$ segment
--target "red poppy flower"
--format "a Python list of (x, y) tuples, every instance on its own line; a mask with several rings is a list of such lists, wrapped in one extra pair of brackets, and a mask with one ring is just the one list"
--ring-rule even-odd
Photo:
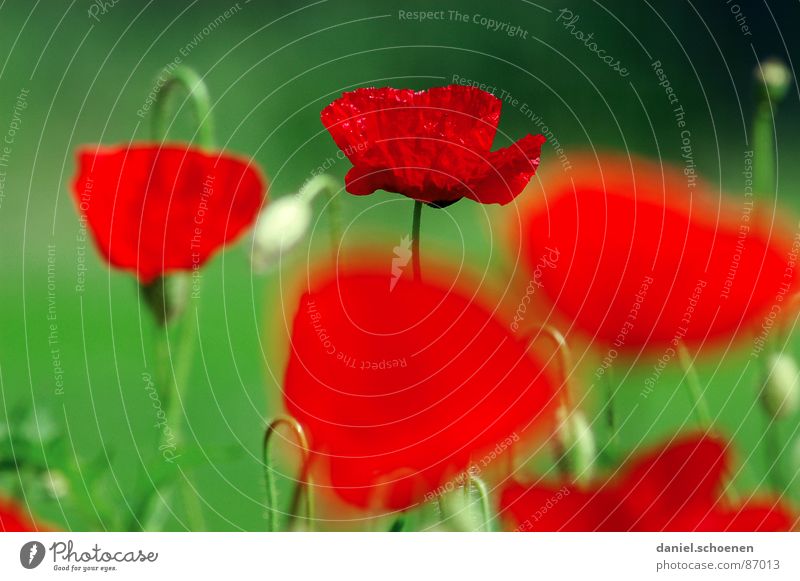
[[(536, 283), (562, 313), (584, 331), (619, 349), (658, 345), (681, 340), (691, 344), (736, 333), (740, 328), (759, 323), (778, 302), (798, 288), (798, 275), (792, 264), (792, 238), (775, 225), (763, 224), (745, 198), (737, 203), (712, 196), (710, 190), (693, 176), (652, 163), (613, 156), (593, 157), (573, 157), (575, 170), (556, 180), (544, 179), (541, 200), (524, 209), (519, 226), (521, 259), (535, 275)], [(537, 267), (541, 259), (556, 251), (560, 259), (555, 267)]]
[(34, 523), (23, 509), (14, 502), (6, 499), (0, 498), (0, 532), (33, 532), (46, 530)]
[(649, 532), (672, 531), (789, 531), (794, 526), (795, 518), (785, 507), (776, 502), (747, 500), (741, 503), (724, 499), (723, 482), (730, 466), (724, 442), (707, 436), (685, 438), (633, 461), (617, 479), (583, 490), (570, 484), (559, 485), (537, 484), (526, 486), (515, 482), (506, 486), (501, 495), (501, 510), (515, 529), (523, 531), (632, 531)]
[(380, 506), (398, 510), (419, 501), (468, 467), (471, 458), (477, 462), (488, 452), (496, 456), (524, 436), (552, 421), (555, 387), (544, 374), (541, 364), (528, 353), (526, 343), (509, 334), (508, 328), (481, 304), (445, 284), (400, 279), (393, 288), (389, 269), (359, 267), (337, 276), (319, 277), (302, 299), (293, 326), (290, 357), (285, 379), (284, 397), (287, 410), (308, 430), (315, 468), (343, 500), (360, 507)]
[(447, 205), (464, 197), (483, 203), (507, 204), (517, 196), (536, 172), (545, 137), (529, 135), (506, 148), (490, 151), (500, 117), (502, 101), (491, 94), (473, 87), (453, 85), (422, 91), (388, 88), (367, 88), (345, 93), (321, 112), (321, 119), (338, 146), (354, 165), (346, 177), (346, 190), (352, 194), (365, 195), (381, 189), (439, 206)]
[(134, 272), (142, 284), (147, 284), (159, 276), (176, 271), (197, 269), (205, 263), (217, 249), (237, 238), (255, 219), (264, 199), (265, 184), (254, 162), (219, 152), (211, 153), (180, 145), (132, 144), (110, 148), (92, 146), (78, 151), (78, 171), (73, 183), (74, 199), (86, 220), (101, 253), (112, 266)]

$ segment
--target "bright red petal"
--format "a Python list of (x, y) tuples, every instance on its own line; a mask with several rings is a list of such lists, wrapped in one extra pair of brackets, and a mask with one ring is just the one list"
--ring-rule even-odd
[(614, 526), (613, 508), (606, 493), (580, 490), (570, 484), (561, 487), (545, 484), (524, 485), (513, 482), (503, 487), (500, 500), (500, 513), (510, 525), (509, 529), (521, 532), (586, 532), (620, 530)]
[(591, 160), (575, 158), (583, 167), (559, 181), (545, 181), (545, 201), (522, 213), (522, 257), (532, 271), (546, 248), (558, 248), (561, 258), (557, 268), (543, 269), (539, 280), (545, 293), (566, 316), (587, 333), (618, 350), (655, 346), (665, 350), (679, 340), (696, 344), (708, 339), (734, 335), (745, 327), (756, 325), (782, 297), (795, 293), (799, 282), (796, 270), (789, 267), (792, 239), (778, 228), (760, 225), (757, 216), (723, 201), (718, 203), (700, 183), (688, 193), (684, 174), (647, 163), (612, 157)]
[(736, 532), (784, 532), (793, 530), (797, 522), (797, 517), (793, 516), (790, 510), (781, 503), (771, 503), (764, 501), (750, 501), (747, 505), (738, 509), (719, 509), (713, 512), (713, 518), (709, 520), (701, 530), (709, 531)]
[(21, 507), (11, 501), (0, 498), (0, 532), (33, 532), (46, 530), (34, 523), (31, 519)]
[[(339, 147), (356, 166), (372, 158), (368, 152), (374, 147), (381, 151), (387, 158), (413, 156), (424, 153), (416, 151), (417, 139), (442, 139), (474, 151), (488, 152), (493, 142), (501, 111), (501, 101), (491, 94), (472, 87), (453, 85), (422, 91), (388, 88), (365, 88), (346, 93), (321, 111), (321, 119)], [(422, 143), (423, 148), (443, 148), (444, 144)], [(389, 148), (398, 148), (399, 154), (393, 153)]]
[(552, 419), (555, 389), (545, 376), (539, 363), (528, 354), (526, 345), (510, 334), (507, 327), (475, 301), (442, 285), (401, 280), (392, 288), (388, 269), (358, 269), (339, 276), (315, 281), (312, 291), (303, 297), (293, 326), (291, 355), (284, 383), (287, 410), (308, 428), (319, 467), (330, 468), (330, 483), (340, 497), (357, 506), (377, 505), (403, 509), (424, 497), (468, 466), (471, 458), (478, 463), (486, 452), (500, 446), (501, 452), (531, 428)]
[(622, 476), (585, 490), (577, 489), (571, 485), (536, 484), (527, 486), (514, 483), (504, 487), (501, 499), (501, 510), (514, 529), (526, 531), (746, 531), (791, 531), (795, 521), (790, 510), (778, 503), (751, 500), (737, 507), (724, 497), (723, 477), (727, 469), (726, 446), (719, 440), (706, 436), (683, 438), (677, 442), (642, 456), (622, 471)]
[(254, 221), (264, 199), (265, 184), (254, 163), (225, 154), (212, 154), (182, 146), (134, 145), (124, 147), (82, 149), (78, 155), (78, 172), (73, 185), (74, 197), (91, 230), (98, 248), (111, 265), (135, 272), (142, 283), (148, 283), (162, 274), (201, 267), (217, 249), (234, 240)]
[(527, 185), (536, 172), (540, 161), (541, 148), (546, 140), (542, 135), (529, 135), (510, 146), (490, 153), (485, 162), (479, 166), (478, 173), (471, 182), (471, 189), (465, 196), (482, 203), (488, 203), (507, 204), (519, 195)]
[(620, 504), (626, 505), (633, 519), (632, 528), (636, 530), (693, 530), (705, 518), (719, 499), (728, 465), (726, 455), (725, 443), (714, 438), (697, 436), (682, 439), (664, 448), (651, 452), (635, 461), (626, 471), (616, 488)]
[(506, 203), (519, 193), (535, 171), (543, 138), (530, 136), (508, 149), (489, 153), (500, 115), (501, 101), (491, 94), (471, 87), (453, 85), (418, 92), (388, 88), (358, 90), (344, 95), (323, 110), (321, 118), (337, 144), (354, 165), (346, 177), (346, 188), (352, 194), (367, 195), (379, 189), (395, 192), (426, 202), (452, 202), (464, 197), (487, 203)]

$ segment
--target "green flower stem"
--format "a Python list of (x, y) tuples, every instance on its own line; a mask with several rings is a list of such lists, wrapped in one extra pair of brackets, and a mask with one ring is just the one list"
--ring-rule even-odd
[(189, 312), (190, 316), (185, 317), (182, 323), (183, 326), (177, 349), (175, 363), (175, 376), (174, 391), (169, 400), (169, 410), (167, 416), (167, 422), (174, 426), (175, 438), (178, 445), (182, 444), (181, 439), (182, 433), (180, 429), (182, 423), (185, 393), (190, 375), (196, 344), (198, 340), (199, 323), (198, 319), (199, 309), (199, 297), (194, 309)]
[(478, 498), (481, 517), (481, 529), (486, 532), (492, 532), (492, 518), (489, 498), (489, 494), (487, 486), (480, 478), (472, 474), (468, 474), (464, 487), (465, 498), (469, 506), (471, 503), (470, 495), (473, 488), (476, 490)]
[[(158, 447), (160, 451), (172, 450), (173, 461), (179, 458), (183, 443), (182, 429), (186, 391), (196, 344), (198, 327), (197, 314), (200, 305), (196, 305), (181, 322), (182, 327), (174, 358), (171, 355), (169, 340), (170, 333), (169, 324), (159, 325), (156, 346), (156, 384), (159, 388), (161, 403), (166, 415), (165, 427), (161, 431)], [(150, 498), (146, 503), (147, 507), (143, 524), (143, 529), (148, 531), (159, 530), (165, 521), (167, 508), (165, 501), (158, 502), (159, 491), (164, 498), (174, 497), (178, 492), (175, 488), (176, 470), (172, 468), (154, 482), (155, 486)], [(194, 522), (202, 522), (202, 515), (193, 512), (187, 515)], [(192, 505), (195, 510), (200, 507), (196, 503)]]
[(708, 405), (703, 396), (703, 390), (692, 359), (684, 343), (680, 341), (677, 346), (678, 361), (684, 373), (682, 384), (686, 386), (688, 394), (693, 405), (693, 411), (700, 426), (707, 431), (711, 429), (713, 423)]
[(606, 426), (609, 434), (607, 446), (611, 455), (615, 456), (618, 449), (617, 419), (616, 408), (614, 398), (616, 386), (613, 380), (613, 367), (609, 366), (605, 371), (601, 380), (603, 386), (603, 390), (605, 401), (605, 412)]
[[(773, 490), (782, 496), (789, 489), (790, 481), (782, 466), (783, 449), (782, 440), (779, 427), (780, 423), (779, 419), (770, 412), (770, 408), (765, 404), (763, 394), (759, 394), (762, 412), (765, 419), (763, 434), (764, 441), (762, 447), (766, 469), (766, 478)], [(762, 361), (759, 374), (763, 382), (769, 381), (769, 374), (773, 371)], [(779, 346), (773, 345), (770, 351), (777, 352)], [(766, 389), (766, 385), (762, 385), (762, 390)]]
[[(161, 292), (162, 317), (159, 318), (159, 333), (156, 345), (157, 375), (156, 379), (166, 420), (159, 442), (159, 451), (173, 450), (173, 461), (179, 457), (183, 442), (182, 429), (186, 387), (189, 379), (199, 325), (197, 317), (200, 302), (195, 302), (189, 316), (181, 317), (181, 334), (176, 347), (175, 358), (171, 359), (169, 317), (170, 300), (168, 280), (162, 278), (159, 285), (154, 286), (148, 292)], [(159, 144), (166, 140), (169, 125), (170, 113), (168, 105), (170, 96), (177, 88), (184, 88), (194, 108), (198, 124), (197, 142), (203, 149), (213, 149), (214, 143), (210, 97), (206, 86), (197, 73), (184, 66), (178, 66), (157, 93), (152, 114), (152, 139)], [(177, 470), (169, 470), (155, 482), (155, 487), (145, 504), (146, 510), (143, 523), (144, 530), (158, 530), (163, 527), (168, 509), (166, 499), (174, 497), (181, 492), (181, 487), (177, 486)], [(200, 507), (194, 502), (188, 516), (192, 522), (202, 522), (202, 515), (196, 512)], [(189, 292), (188, 284), (184, 289), (185, 294)], [(193, 294), (198, 294), (195, 287)]]
[[(755, 87), (757, 94), (757, 102), (752, 126), (753, 168), (753, 186), (756, 196), (777, 197), (777, 162), (775, 116), (779, 104), (785, 97), (791, 86), (791, 74), (783, 62), (776, 59), (769, 59), (759, 63), (756, 73)], [(778, 428), (778, 421), (772, 415), (767, 407), (763, 407), (767, 423), (764, 430), (765, 441), (763, 447), (767, 469), (767, 478), (777, 493), (784, 494), (790, 485), (781, 462), (781, 440)], [(768, 350), (775, 353), (780, 348), (779, 344), (788, 340), (788, 333), (785, 322), (780, 322), (778, 329), (777, 338), (771, 342)], [(764, 367), (762, 376), (765, 382), (770, 371)], [(797, 297), (792, 297), (790, 305), (794, 306)]]
[(264, 437), (262, 450), (264, 466), (264, 472), (268, 509), (268, 531), (274, 532), (279, 530), (278, 523), (277, 493), (271, 456), (271, 442), (274, 435), (280, 427), (284, 426), (290, 429), (302, 451), (300, 469), (290, 503), (285, 530), (292, 530), (300, 506), (301, 500), (305, 495), (305, 507), (308, 529), (313, 530), (315, 512), (313, 495), (311, 491), (313, 484), (309, 473), (310, 463), (310, 450), (307, 437), (301, 424), (293, 418), (288, 416), (281, 416), (276, 418), (267, 426)]
[(764, 432), (764, 436), (765, 440), (763, 448), (765, 452), (765, 460), (767, 467), (767, 479), (774, 491), (781, 497), (785, 494), (790, 484), (789, 480), (783, 470), (781, 459), (783, 446), (781, 444), (781, 438), (779, 433), (777, 420), (771, 417), (767, 416)]
[(774, 168), (775, 164), (773, 108), (770, 100), (765, 97), (758, 102), (754, 117), (752, 131), (753, 157), (753, 185), (756, 195), (761, 196), (774, 194), (775, 188)]
[(420, 247), (420, 238), (421, 216), (423, 204), (422, 202), (415, 200), (414, 205), (412, 224), (412, 251), (413, 271), (414, 281), (420, 282), (422, 277), (421, 272)]
[(757, 98), (752, 127), (753, 167), (753, 184), (756, 195), (776, 195), (776, 149), (775, 115), (779, 104), (787, 95), (792, 83), (791, 73), (782, 60), (771, 58), (759, 63), (755, 71), (755, 89)]
[(298, 193), (298, 196), (305, 199), (310, 205), (321, 193), (326, 193), (328, 199), (326, 208), (328, 217), (332, 257), (334, 268), (337, 264), (338, 254), (342, 241), (341, 210), (341, 202), (339, 194), (340, 190), (338, 183), (330, 176), (326, 174), (322, 174), (314, 177), (305, 184)]

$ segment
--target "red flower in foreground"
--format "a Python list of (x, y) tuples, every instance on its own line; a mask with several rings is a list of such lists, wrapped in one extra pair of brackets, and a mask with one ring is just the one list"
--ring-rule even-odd
[(501, 510), (516, 529), (523, 531), (632, 531), (649, 532), (672, 531), (789, 531), (794, 525), (794, 516), (777, 502), (755, 501), (734, 502), (724, 499), (723, 483), (729, 467), (725, 443), (709, 437), (690, 437), (653, 452), (631, 463), (617, 479), (586, 490), (567, 484), (562, 486), (538, 484), (528, 486), (513, 483), (505, 487), (501, 496)]
[(388, 88), (367, 88), (345, 93), (321, 112), (321, 119), (338, 146), (354, 165), (346, 177), (346, 190), (352, 194), (365, 195), (381, 189), (439, 206), (447, 205), (466, 197), (478, 202), (506, 204), (517, 196), (536, 172), (545, 137), (528, 135), (507, 148), (490, 151), (500, 117), (501, 101), (491, 94), (476, 88), (453, 85), (422, 91)]
[(392, 291), (389, 270), (362, 268), (334, 277), (321, 277), (303, 297), (294, 322), (284, 395), (286, 408), (308, 430), (315, 468), (341, 498), (353, 505), (403, 509), (430, 494), (488, 453), (497, 455), (514, 442), (552, 419), (556, 388), (545, 376), (541, 364), (528, 353), (526, 343), (513, 337), (491, 311), (447, 285), (399, 280)]
[[(638, 160), (612, 156), (573, 158), (576, 169), (560, 179), (543, 181), (543, 199), (522, 211), (520, 247), (523, 261), (535, 276), (536, 282), (559, 310), (584, 331), (619, 349), (665, 344), (682, 340), (690, 344), (737, 333), (740, 328), (760, 323), (772, 308), (797, 290), (798, 276), (792, 264), (792, 239), (775, 225), (763, 224), (745, 200), (735, 203), (712, 196), (710, 190), (696, 180), (690, 182), (682, 172)], [(543, 258), (556, 250), (560, 258), (556, 267), (537, 268)]]
[(264, 198), (265, 184), (254, 162), (221, 153), (207, 153), (187, 146), (135, 144), (111, 148), (93, 146), (79, 150), (77, 175), (73, 183), (73, 192), (76, 203), (88, 223), (100, 252), (112, 266), (134, 272), (144, 285), (160, 276), (176, 271), (197, 269), (205, 263), (218, 248), (234, 240), (255, 220)]
[(33, 532), (47, 530), (42, 527), (34, 523), (23, 509), (14, 502), (6, 499), (0, 498), (0, 532)]

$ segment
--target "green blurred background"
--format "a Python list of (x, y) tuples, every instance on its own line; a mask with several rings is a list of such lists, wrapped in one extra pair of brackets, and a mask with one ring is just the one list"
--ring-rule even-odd
[[(74, 149), (83, 143), (116, 143), (148, 138), (148, 120), (137, 115), (160, 72), (177, 58), (203, 75), (212, 95), (218, 144), (254, 157), (269, 175), (271, 198), (291, 193), (330, 157), (335, 161), (327, 171), (341, 180), (348, 168), (319, 122), (319, 111), (344, 90), (373, 85), (421, 88), (452, 83), (455, 75), (507, 91), (542, 118), (570, 156), (587, 149), (628, 151), (680, 164), (680, 141), (670, 106), (650, 64), (660, 60), (687, 114), (697, 165), (705, 178), (735, 198), (744, 190), (743, 161), (754, 103), (753, 72), (758, 59), (776, 55), (790, 62), (796, 51), (800, 8), (792, 2), (669, 2), (508, 0), (503, 2), (325, 0), (314, 2), (236, 1), (0, 1), (0, 135), (10, 128), (21, 91), (25, 101), (10, 150), (0, 205), (0, 494), (22, 497), (43, 520), (70, 529), (117, 529), (130, 526), (130, 505), (156, 460), (153, 410), (142, 379), (152, 342), (152, 321), (137, 303), (133, 277), (109, 270), (89, 246), (85, 289), (76, 292), (79, 224), (68, 186), (74, 171)], [(310, 256), (302, 248), (283, 269), (263, 276), (251, 272), (246, 238), (205, 268), (200, 313), (201, 338), (186, 404), (188, 442), (182, 467), (195, 487), (204, 522), (190, 523), (178, 505), (168, 528), (204, 527), (216, 530), (263, 530), (264, 505), (260, 444), (265, 421), (277, 411), (285, 349), (285, 313), (292, 316), (292, 280), (317, 253), (327, 258), (324, 216), (312, 238)], [(739, 459), (748, 463), (737, 476), (741, 489), (762, 488), (765, 465), (761, 449), (764, 417), (753, 403), (757, 379), (753, 370), (741, 376), (747, 346), (717, 354), (699, 370), (720, 431), (735, 438)], [(478, 272), (502, 273), (489, 225), (503, 211), (466, 202), (424, 216), (423, 244)], [(644, 364), (624, 376), (619, 416), (629, 417), (621, 437), (627, 448), (652, 443), (694, 424), (686, 395), (671, 389), (681, 375), (673, 368), (654, 394), (632, 414), (649, 365)], [(387, 254), (410, 227), (411, 203), (398, 196), (380, 193), (366, 197), (344, 196), (345, 249), (369, 237), (371, 247)], [(800, 103), (794, 88), (778, 112), (779, 212), (798, 212)], [(581, 17), (577, 24), (631, 72), (625, 79), (602, 63), (556, 19), (562, 7)], [(518, 105), (505, 105), (495, 148), (539, 130)], [(458, 10), (470, 19), (415, 22), (399, 18), (399, 10)], [(526, 34), (512, 37), (472, 22), (476, 14), (521, 27)], [(786, 463), (792, 459), (796, 417), (780, 427)], [(192, 117), (180, 112), (170, 135), (187, 140), (193, 135)], [(597, 363), (595, 353), (575, 354), (588, 371)], [(546, 146), (541, 168), (558, 165), (557, 156)], [(49, 475), (68, 480), (68, 491), (54, 490)], [(63, 370), (63, 394), (56, 387), (55, 359)], [(750, 30), (744, 32), (731, 9), (736, 5)], [(54, 323), (56, 343), (48, 340)]]

